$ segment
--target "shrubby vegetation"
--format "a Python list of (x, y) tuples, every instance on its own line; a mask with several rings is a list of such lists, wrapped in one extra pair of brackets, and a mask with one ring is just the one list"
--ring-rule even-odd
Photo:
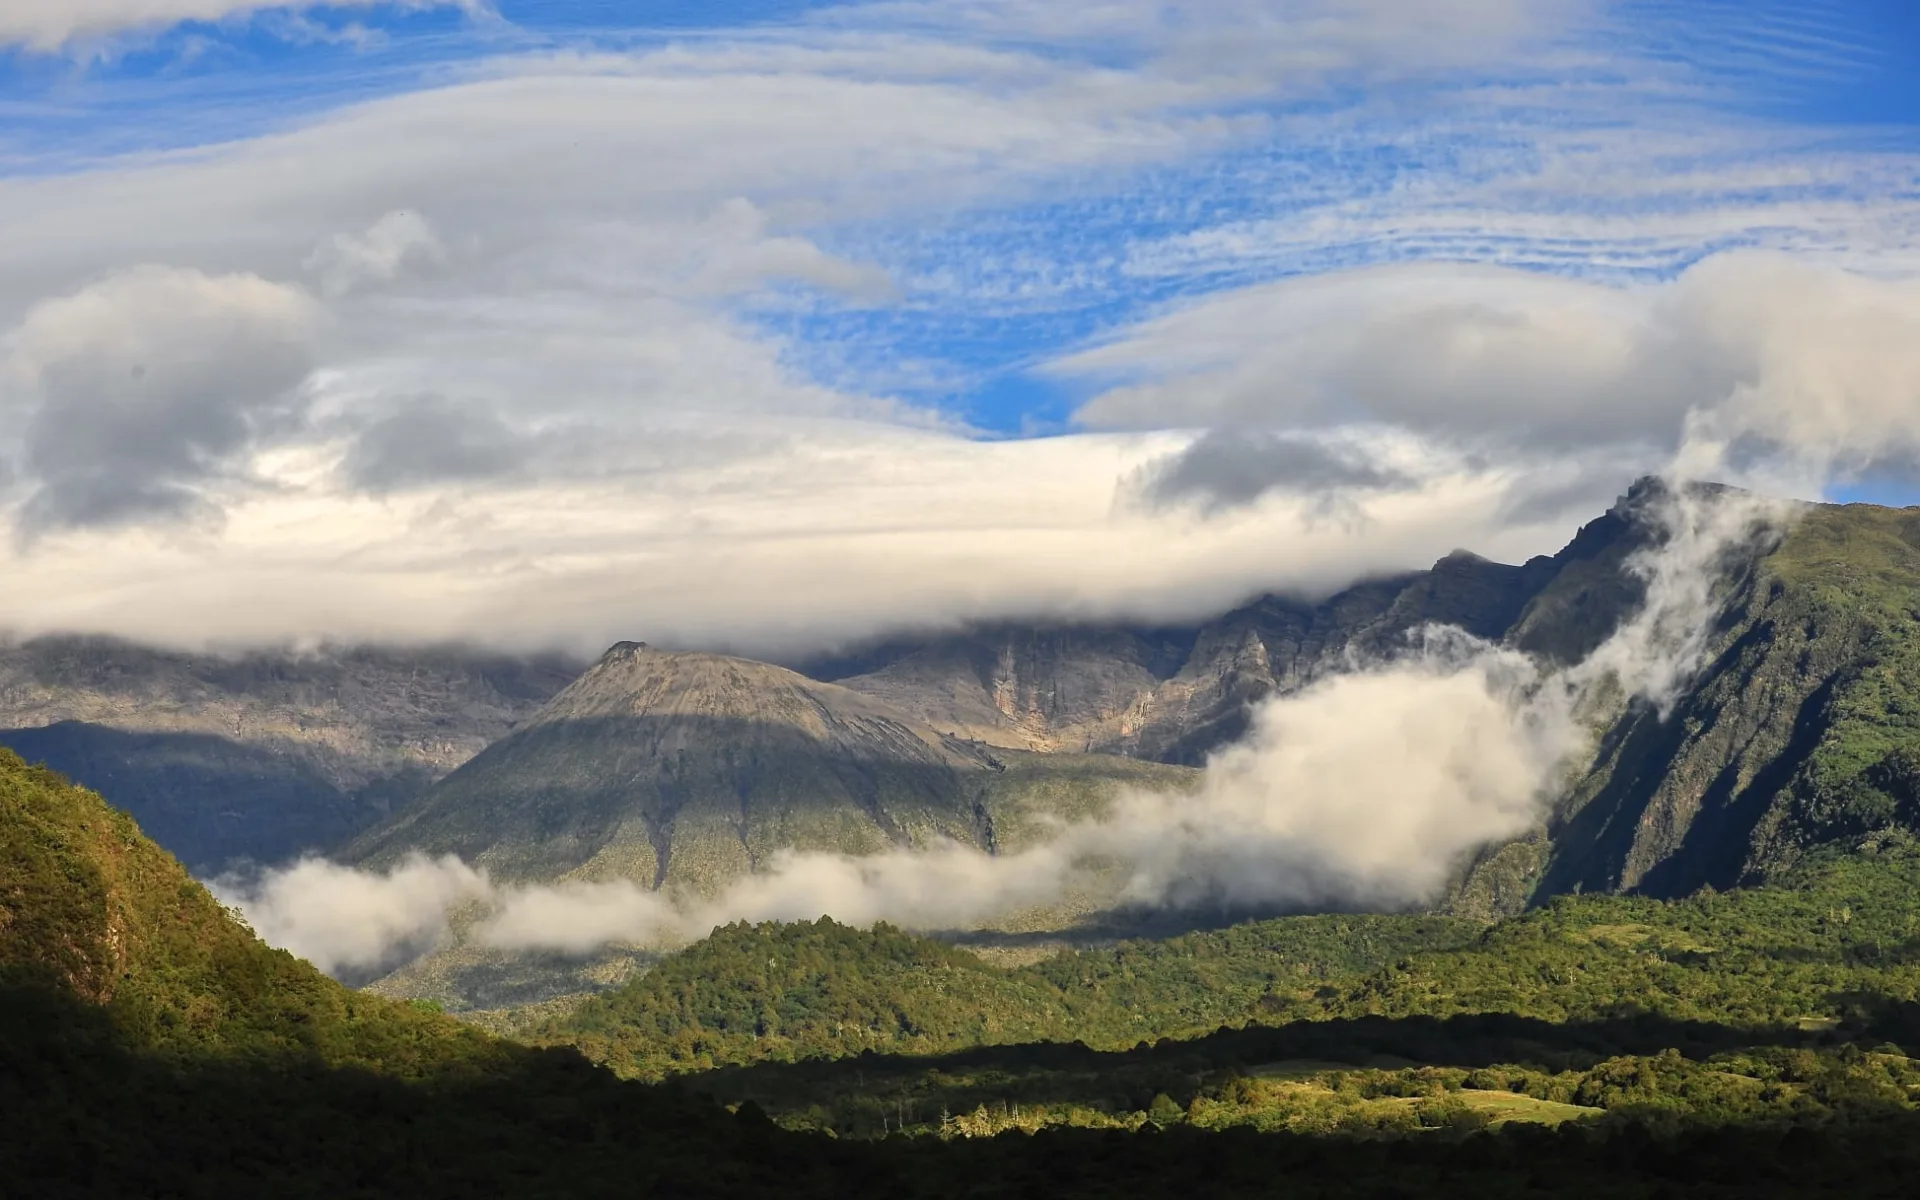
[(1422, 952), (1350, 981), (1334, 994), (1269, 1003), (1264, 1018), (1505, 1012), (1560, 1021), (1593, 1019), (1642, 1013), (1744, 1026), (1861, 1018), (1920, 995), (1920, 911), (1911, 900), (1920, 886), (1920, 851), (1905, 834), (1848, 849), (1829, 848), (1772, 885), (1665, 902), (1622, 896), (1566, 896), (1522, 917), (1493, 925), (1470, 946)]
[(793, 1129), (868, 1139), (901, 1134), (972, 1142), (1017, 1130), (1249, 1131), (1363, 1142), (1454, 1143), (1528, 1126), (1576, 1125), (1592, 1137), (1692, 1138), (1707, 1129), (1811, 1133), (1829, 1141), (1920, 1117), (1920, 981), (1920, 848), (1900, 834), (1810, 856), (1776, 885), (1667, 901), (1600, 895), (1562, 897), (1527, 915), (1492, 924), (1409, 916), (1284, 918), (1173, 939), (1061, 955), (1027, 967), (1000, 970), (957, 948), (887, 929), (853, 930), (830, 922), (728, 927), (637, 980), (545, 1026), (543, 1038), (570, 1041), (624, 1074), (655, 1078), (695, 1071), (686, 1084), (731, 1105), (749, 1105)]
[[(147, 1054), (183, 1059), (298, 1060), (319, 1065), (371, 1068), (400, 1077), (491, 1068), (512, 1055), (514, 1048), (462, 1026), (444, 1015), (345, 989), (302, 960), (262, 944), (169, 855), (144, 837), (130, 817), (52, 773), (0, 750), (0, 993), (11, 1001), (44, 990), (97, 1005), (99, 1035)], [(0, 1019), (0, 1027), (21, 1033), (27, 1022)]]
[(879, 1053), (932, 1054), (985, 1045), (1076, 1040), (1111, 1050), (1230, 1025), (1362, 1017), (1506, 1013), (1558, 1022), (1624, 1019), (1644, 1014), (1747, 1028), (1868, 1020), (1920, 995), (1920, 851), (1904, 836), (1845, 852), (1831, 851), (1806, 862), (1777, 886), (1698, 895), (1679, 902), (1599, 895), (1561, 897), (1521, 917), (1490, 925), (1426, 916), (1322, 916), (1278, 919), (1177, 938), (1067, 954), (1023, 969), (998, 969), (961, 950), (883, 926), (859, 931), (832, 922), (728, 927), (628, 984), (538, 1028), (539, 1040), (571, 1043), (625, 1075), (647, 1079), (726, 1065)]
[(791, 1127), (862, 1137), (896, 1133), (970, 1137), (1055, 1126), (1132, 1129), (1184, 1125), (1370, 1139), (1406, 1136), (1455, 1138), (1514, 1123), (1556, 1125), (1566, 1120), (1595, 1121), (1602, 1129), (1632, 1124), (1673, 1131), (1710, 1126), (1832, 1129), (1866, 1121), (1911, 1117), (1920, 1094), (1920, 1063), (1889, 1042), (1866, 1049), (1825, 1032), (1777, 1031), (1772, 1044), (1756, 1044), (1751, 1031), (1650, 1021), (1571, 1027), (1503, 1016), (1443, 1020), (1374, 1018), (1222, 1031), (1202, 1038), (1112, 1052), (1048, 1045), (986, 1048), (931, 1060), (867, 1055), (837, 1063), (764, 1064), (699, 1076), (690, 1085), (729, 1103), (751, 1102)]
[(634, 981), (535, 1027), (533, 1040), (571, 1044), (626, 1076), (651, 1079), (717, 1066), (874, 1052), (928, 1054), (984, 1045), (1079, 1040), (1109, 1048), (1244, 1020), (1262, 1004), (1288, 1003), (1422, 948), (1464, 945), (1480, 933), (1477, 923), (1442, 917), (1326, 916), (1263, 921), (1160, 941), (1132, 941), (1104, 950), (1067, 954), (1022, 969), (992, 967), (972, 953), (884, 925), (855, 930), (828, 919), (795, 924), (729, 925)]
[(1854, 505), (1816, 508), (1802, 519), (1767, 562), (1778, 592), (1792, 601), (1771, 617), (1775, 627), (1796, 623), (1810, 638), (1803, 656), (1828, 664), (1831, 675), (1800, 712), (1794, 739), (1811, 738), (1811, 744), (1755, 833), (1754, 850), (1763, 863), (1787, 862), (1807, 847), (1863, 836), (1880, 829), (1920, 826), (1920, 757), (1920, 616), (1913, 603), (1920, 584), (1920, 543), (1912, 510)]
[(675, 1074), (665, 1086), (623, 1082), (566, 1047), (531, 1049), (483, 1035), (426, 1006), (353, 994), (284, 953), (268, 949), (99, 798), (0, 753), (0, 1179), (30, 1195), (328, 1196), (1133, 1195), (1399, 1195), (1772, 1196), (1902, 1194), (1920, 1165), (1920, 1066), (1904, 1052), (1920, 1041), (1911, 900), (1920, 854), (1897, 838), (1807, 864), (1787, 886), (1675, 902), (1577, 896), (1499, 926), (1411, 917), (1303, 917), (1085, 952), (1011, 970), (897, 930), (855, 931), (829, 923), (729, 928), (571, 1017), (572, 1037), (630, 1073)]

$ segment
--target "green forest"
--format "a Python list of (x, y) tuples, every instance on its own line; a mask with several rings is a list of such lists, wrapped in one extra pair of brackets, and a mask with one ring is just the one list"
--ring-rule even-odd
[(1320, 1195), (1903, 1195), (1920, 1157), (1920, 932), (1915, 929), (1920, 850), (1897, 834), (1814, 857), (1776, 885), (1673, 900), (1574, 895), (1494, 925), (1433, 916), (1300, 916), (1061, 954), (1015, 968), (885, 926), (863, 931), (830, 922), (726, 927), (611, 993), (523, 1023), (518, 1039), (490, 1035), (425, 1006), (353, 992), (257, 939), (122, 813), (52, 773), (0, 753), (0, 1110), (0, 1172), (24, 1194), (49, 1196), (724, 1195)]

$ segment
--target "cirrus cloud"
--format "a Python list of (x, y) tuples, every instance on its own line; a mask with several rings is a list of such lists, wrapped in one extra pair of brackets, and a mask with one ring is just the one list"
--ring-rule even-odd
[(53, 53), (80, 42), (131, 33), (157, 32), (185, 22), (212, 23), (277, 11), (377, 9), (414, 10), (437, 8), (455, 8), (477, 13), (488, 9), (483, 0), (12, 0), (0, 10), (0, 47), (12, 43), (36, 52)]

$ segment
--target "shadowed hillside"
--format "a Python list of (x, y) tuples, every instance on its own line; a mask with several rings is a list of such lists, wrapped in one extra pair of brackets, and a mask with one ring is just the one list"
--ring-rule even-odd
[(8, 992), (49, 991), (91, 1004), (115, 1043), (145, 1052), (192, 1056), (290, 1056), (318, 1064), (368, 1066), (406, 1076), (442, 1070), (461, 1061), (482, 1065), (499, 1060), (507, 1048), (432, 1012), (345, 989), (293, 955), (265, 946), (164, 851), (145, 838), (131, 818), (44, 768), (30, 767), (9, 751), (0, 750), (0, 983)]
[(578, 673), (579, 665), (556, 657), (524, 659), (452, 648), (387, 649), (326, 647), (310, 653), (261, 650), (227, 656), (174, 652), (102, 637), (49, 637), (0, 645), (0, 743), (112, 795), (195, 871), (213, 875), (234, 861), (277, 862), (303, 851), (331, 851), (397, 808), (539, 707)]

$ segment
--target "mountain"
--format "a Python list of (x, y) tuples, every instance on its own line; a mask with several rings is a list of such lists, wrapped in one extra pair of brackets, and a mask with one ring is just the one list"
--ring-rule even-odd
[[(223, 658), (171, 654), (98, 639), (44, 640), (0, 649), (0, 740), (114, 790), (202, 872), (240, 856), (269, 860), (315, 846), (378, 866), (416, 849), (459, 852), (507, 879), (620, 876), (708, 891), (790, 847), (861, 853), (945, 837), (997, 849), (1025, 844), (1042, 812), (1087, 812), (1125, 785), (1184, 786), (1192, 766), (1243, 731), (1253, 705), (1399, 647), (1422, 624), (1446, 623), (1559, 664), (1581, 659), (1638, 607), (1645, 587), (1629, 560), (1665, 535), (1651, 515), (1667, 493), (1643, 480), (1554, 555), (1506, 566), (1457, 551), (1426, 570), (1362, 582), (1318, 603), (1269, 595), (1191, 627), (1006, 623), (878, 643), (788, 667), (623, 643), (581, 679), (561, 660), (516, 660), (455, 651), (336, 651)], [(1808, 505), (1776, 541), (1723, 564), (1703, 665), (1669, 710), (1623, 705), (1597, 715), (1595, 751), (1537, 830), (1472, 862), (1446, 905), (1470, 916), (1512, 912), (1560, 892), (1628, 890), (1667, 896), (1761, 880), (1818, 845), (1920, 822), (1920, 550), (1920, 510)]]
[[(1637, 540), (1627, 517), (1610, 513), (1589, 525), (1559, 554), (1513, 567), (1458, 550), (1428, 569), (1364, 581), (1316, 603), (1270, 594), (1198, 625), (1182, 628), (1135, 628), (1117, 625), (989, 625), (923, 638), (896, 638), (796, 665), (803, 673), (882, 700), (937, 730), (998, 745), (1040, 751), (1081, 750), (1198, 766), (1208, 753), (1244, 734), (1251, 706), (1270, 694), (1290, 692), (1349, 666), (1353, 656), (1389, 653), (1425, 624), (1447, 624), (1497, 642), (1530, 619), (1527, 648), (1577, 655), (1589, 640), (1568, 618), (1591, 611), (1615, 618), (1638, 596), (1633, 580), (1617, 578), (1618, 563)], [(1600, 603), (1587, 594), (1602, 581), (1618, 593)]]
[(1037, 754), (993, 748), (936, 731), (880, 699), (762, 662), (623, 642), (513, 732), (440, 781), (402, 812), (355, 841), (348, 854), (363, 865), (385, 865), (414, 850), (458, 854), (505, 879), (616, 876), (707, 891), (762, 866), (780, 849), (865, 853), (950, 839), (990, 848), (1011, 848), (1035, 836), (1038, 815), (1085, 813), (1124, 785), (1187, 786), (1191, 771), (1113, 756)]
[(1536, 897), (1575, 891), (1630, 890), (1664, 897), (1755, 883), (1795, 863), (1811, 848), (1920, 825), (1920, 509), (1819, 505), (1799, 513), (1775, 548), (1735, 568), (1725, 579), (1704, 665), (1667, 715), (1642, 705), (1624, 711), (1604, 732), (1594, 761), (1529, 847), (1539, 864)]
[[(1811, 504), (1799, 512), (1776, 541), (1756, 544), (1722, 564), (1703, 664), (1668, 713), (1640, 703), (1601, 714), (1594, 751), (1533, 835), (1486, 851), (1448, 901), (1454, 910), (1488, 917), (1573, 891), (1637, 891), (1664, 897), (1758, 882), (1814, 847), (1887, 829), (1920, 826), (1920, 510)], [(1091, 626), (991, 626), (920, 639), (896, 639), (803, 666), (841, 686), (888, 701), (932, 727), (1001, 744), (1082, 749), (1191, 763), (1243, 732), (1253, 703), (1349, 668), (1353, 659), (1390, 651), (1422, 623), (1446, 623), (1561, 665), (1580, 660), (1638, 608), (1645, 586), (1629, 559), (1666, 536), (1653, 514), (1668, 494), (1658, 481), (1643, 480), (1553, 556), (1509, 567), (1457, 552), (1424, 571), (1361, 583), (1315, 605), (1271, 595), (1193, 628), (1153, 631)]]
[(214, 874), (239, 859), (271, 863), (307, 850), (329, 851), (377, 821), (528, 716), (578, 674), (579, 665), (559, 657), (517, 658), (456, 648), (398, 649), (326, 647), (310, 653), (254, 651), (228, 656), (175, 652), (102, 637), (51, 637), (0, 644), (0, 744), (109, 793), (197, 874)]
[[(110, 793), (201, 876), (246, 863), (277, 863), (304, 851), (335, 853), (424, 794), (433, 783), (529, 719), (579, 675), (581, 665), (557, 656), (518, 658), (457, 648), (326, 647), (307, 653), (264, 649), (229, 655), (180, 653), (104, 637), (53, 637), (0, 644), (0, 743)], [(1317, 605), (1269, 595), (1201, 624), (1180, 628), (1004, 623), (921, 639), (901, 638), (797, 665), (809, 681), (763, 675), (837, 696), (840, 707), (876, 700), (896, 725), (916, 732), (852, 754), (852, 759), (882, 761), (904, 748), (913, 771), (997, 772), (1000, 797), (1046, 775), (1053, 807), (1078, 803), (1061, 779), (1086, 776), (1102, 794), (1117, 780), (1171, 778), (1114, 758), (1193, 765), (1242, 732), (1252, 703), (1344, 668), (1349, 652), (1389, 648), (1420, 624), (1441, 620), (1498, 638), (1570, 577), (1626, 594), (1588, 608), (1613, 615), (1631, 600), (1632, 581), (1615, 578), (1623, 521), (1600, 519), (1559, 555), (1512, 567), (1457, 552), (1428, 570), (1363, 582)], [(887, 806), (917, 791), (889, 774), (905, 790), (878, 807), (868, 784), (835, 782), (820, 805), (760, 798), (743, 836), (720, 831), (740, 806), (683, 809), (671, 772), (642, 825), (612, 837), (591, 813), (564, 836), (596, 848), (583, 856), (559, 847), (551, 866), (583, 867), (602, 846), (648, 847), (601, 862), (662, 880), (661, 849), (679, 828), (683, 875), (719, 879), (793, 838), (802, 844), (864, 850), (936, 832), (984, 843), (1019, 837), (1021, 803), (976, 813), (951, 797)], [(748, 702), (733, 716), (675, 726), (693, 744), (731, 739), (767, 725)], [(730, 766), (699, 786), (751, 794), (758, 785)], [(790, 749), (772, 733), (744, 758), (765, 765)], [(442, 832), (438, 844), (491, 847), (494, 839)], [(1565, 638), (1568, 621), (1552, 620), (1534, 642)], [(811, 768), (794, 775), (788, 791), (824, 778)], [(765, 826), (769, 811), (787, 811), (797, 826)], [(562, 795), (547, 789), (548, 824)], [(529, 844), (545, 833), (510, 833)], [(382, 836), (365, 849), (398, 844)]]
[[(0, 1155), (9, 1190), (37, 1196), (919, 1196), (1270, 1195), (1276, 1170), (1299, 1196), (1392, 1195), (1904, 1195), (1913, 1175), (1919, 1064), (1888, 1039), (1914, 1033), (1910, 897), (1920, 866), (1911, 845), (1829, 859), (1795, 885), (1671, 903), (1584, 896), (1481, 933), (1427, 917), (1298, 918), (1001, 971), (939, 944), (831, 925), (736, 928), (542, 1035), (567, 1034), (634, 1074), (753, 1062), (655, 1088), (620, 1082), (564, 1045), (533, 1049), (489, 1037), (421, 1007), (354, 993), (257, 940), (126, 816), (92, 794), (0, 750)], [(1248, 1005), (1255, 1019), (1187, 1040), (1132, 1041), (1134, 1029), (1195, 1030)], [(989, 1043), (1072, 1034), (1112, 1046)], [(1262, 1024), (1266, 1014), (1318, 1018)]]

